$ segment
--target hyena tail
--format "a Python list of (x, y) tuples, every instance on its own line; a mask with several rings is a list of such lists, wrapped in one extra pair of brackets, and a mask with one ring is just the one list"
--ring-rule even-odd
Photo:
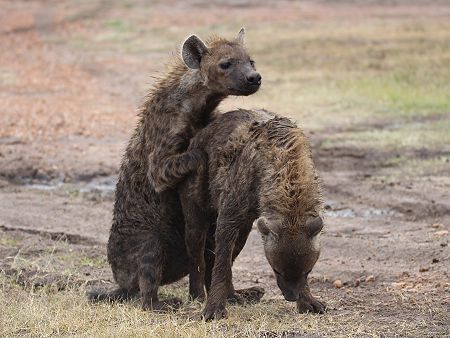
[(107, 291), (98, 289), (94, 289), (87, 292), (87, 296), (89, 301), (94, 302), (99, 302), (103, 301), (110, 302), (121, 302), (135, 298), (139, 292), (119, 288), (115, 290), (111, 291)]

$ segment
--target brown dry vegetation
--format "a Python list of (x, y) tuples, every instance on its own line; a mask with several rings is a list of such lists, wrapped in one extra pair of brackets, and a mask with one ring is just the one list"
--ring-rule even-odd
[[(221, 1), (63, 1), (2, 1), (0, 7), (0, 309), (0, 336), (66, 336), (243, 337), (398, 336), (449, 337), (450, 286), (449, 282), (450, 169), (450, 4), (446, 1), (229, 1), (226, 5)], [(310, 137), (316, 162), (323, 178), (327, 213), (322, 255), (312, 274), (312, 291), (330, 305), (327, 315), (297, 315), (292, 304), (283, 301), (268, 264), (264, 259), (258, 234), (253, 230), (246, 247), (234, 266), (234, 278), (238, 287), (261, 285), (268, 291), (259, 305), (244, 307), (230, 306), (228, 320), (210, 323), (197, 321), (202, 304), (186, 302), (180, 311), (167, 314), (144, 313), (136, 303), (89, 305), (83, 294), (90, 285), (112, 286), (112, 277), (104, 256), (110, 222), (115, 177), (123, 148), (134, 125), (136, 109), (151, 84), (151, 74), (159, 71), (183, 38), (193, 31), (205, 38), (210, 32), (231, 37), (243, 25), (247, 28), (248, 46), (263, 77), (263, 88), (253, 97), (228, 99), (221, 107), (222, 111), (238, 107), (263, 107), (294, 118)], [(187, 297), (186, 280), (162, 289), (164, 295)], [(334, 287), (335, 280), (342, 281), (342, 288)]]

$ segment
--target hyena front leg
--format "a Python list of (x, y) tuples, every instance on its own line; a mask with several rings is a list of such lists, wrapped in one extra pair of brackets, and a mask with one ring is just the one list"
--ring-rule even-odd
[(185, 239), (186, 247), (189, 258), (190, 269), (189, 272), (189, 294), (191, 299), (196, 299), (202, 301), (205, 299), (205, 271), (206, 267), (205, 260), (205, 244), (207, 232), (207, 221), (206, 217), (202, 216), (202, 211), (198, 206), (190, 204), (186, 201), (182, 201), (182, 206), (185, 217), (185, 224), (186, 228), (185, 233)]
[(324, 313), (326, 310), (326, 304), (323, 302), (317, 299), (311, 294), (310, 289), (308, 283), (307, 283), (303, 289), (299, 296), (299, 298), (297, 301), (297, 309), (299, 313), (305, 313), (309, 312), (314, 313)]
[[(231, 287), (229, 291), (227, 299), (229, 303), (239, 304), (241, 305), (258, 303), (265, 294), (265, 290), (261, 287), (257, 287), (257, 286), (244, 289), (235, 290), (233, 285), (231, 282)], [(241, 228), (233, 250), (233, 262), (242, 250), (248, 238), (248, 236), (251, 230), (251, 223), (245, 229)]]
[(240, 220), (233, 218), (239, 213), (229, 212), (220, 212), (217, 221), (217, 226), (215, 234), (215, 256), (214, 265), (212, 273), (212, 280), (207, 299), (207, 303), (203, 312), (203, 316), (205, 320), (219, 319), (227, 317), (227, 312), (225, 308), (226, 303), (229, 292), (233, 289), (232, 280), (232, 263), (233, 249), (239, 234), (239, 230)]
[(191, 175), (179, 186), (179, 194), (185, 221), (185, 242), (189, 260), (189, 294), (191, 299), (196, 299), (202, 301), (205, 299), (205, 271), (206, 267), (205, 256), (205, 248), (206, 240), (211, 222), (211, 217), (205, 208), (208, 202), (208, 196), (204, 195), (208, 189), (207, 170), (206, 166), (202, 166), (198, 168), (196, 173)]
[[(259, 302), (266, 292), (263, 288), (257, 286), (244, 289), (235, 290), (232, 281), (229, 283), (229, 289), (227, 293), (227, 300), (229, 303), (242, 305), (249, 304), (253, 304)], [(215, 252), (214, 235), (208, 232), (207, 239), (207, 244), (205, 250), (205, 260), (206, 264), (205, 275), (205, 285), (208, 295), (211, 285), (212, 274), (215, 258)], [(239, 231), (237, 239), (234, 245), (232, 258), (233, 262), (242, 250), (246, 242), (251, 229), (251, 223), (246, 228), (242, 227)]]
[(181, 153), (168, 155), (162, 151), (155, 151), (150, 155), (148, 177), (153, 186), (158, 193), (174, 186), (180, 182), (190, 174), (198, 171), (202, 171), (207, 163), (207, 155), (202, 149), (192, 149)]

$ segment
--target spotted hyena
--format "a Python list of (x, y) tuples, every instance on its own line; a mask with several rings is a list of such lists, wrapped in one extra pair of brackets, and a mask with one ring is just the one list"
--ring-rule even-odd
[(205, 43), (195, 35), (190, 36), (182, 45), (181, 58), (176, 58), (167, 74), (156, 82), (141, 110), (139, 121), (123, 156), (116, 188), (113, 221), (107, 248), (108, 258), (118, 289), (109, 293), (92, 291), (89, 297), (93, 300), (121, 300), (137, 294), (141, 295), (143, 308), (159, 310), (180, 305), (180, 300), (176, 298), (160, 301), (157, 294), (159, 286), (177, 281), (189, 272), (184, 235), (184, 220), (178, 195), (175, 186), (183, 179), (206, 165), (206, 155), (202, 149), (188, 148), (190, 139), (210, 122), (219, 103), (229, 95), (251, 95), (260, 88), (261, 78), (243, 45), (244, 33), (243, 28), (233, 40), (215, 38)]
[[(225, 301), (229, 295), (235, 293), (232, 282), (232, 262), (243, 248), (253, 224), (257, 226), (261, 234), (267, 259), (275, 274), (278, 285), (287, 301), (295, 301), (300, 312), (323, 312), (326, 306), (311, 295), (308, 285), (307, 278), (319, 256), (320, 250), (319, 239), (323, 224), (320, 214), (322, 207), (320, 187), (307, 138), (290, 120), (266, 111), (255, 111), (240, 110), (224, 114), (215, 120), (192, 139), (190, 148), (204, 150), (208, 155), (209, 165), (182, 183), (179, 190), (186, 222), (186, 245), (191, 258), (190, 288), (198, 294), (204, 293), (204, 280), (208, 291), (207, 302), (203, 314), (206, 320), (226, 317)], [(214, 258), (203, 254), (214, 252)], [(214, 235), (209, 234), (215, 226)], [(212, 269), (212, 280), (208, 280)]]

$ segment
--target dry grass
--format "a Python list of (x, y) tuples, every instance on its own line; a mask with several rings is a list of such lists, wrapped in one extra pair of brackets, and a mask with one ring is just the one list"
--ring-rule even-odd
[[(51, 285), (41, 289), (24, 288), (15, 284), (10, 278), (0, 274), (0, 305), (3, 311), (0, 321), (0, 336), (66, 336), (70, 335), (92, 337), (135, 337), (140, 336), (163, 337), (278, 337), (299, 337), (307, 333), (312, 337), (325, 335), (336, 337), (377, 337), (398, 335), (403, 336), (422, 336), (425, 329), (430, 335), (445, 335), (442, 327), (433, 327), (421, 315), (433, 314), (435, 321), (445, 321), (445, 308), (436, 309), (431, 300), (424, 299), (419, 303), (416, 297), (410, 297), (406, 294), (390, 293), (387, 301), (381, 301), (375, 297), (369, 297), (361, 303), (360, 296), (352, 297), (346, 294), (346, 303), (354, 302), (352, 310), (344, 310), (340, 307), (350, 306), (337, 297), (330, 305), (339, 311), (331, 311), (325, 315), (298, 315), (292, 305), (279, 299), (267, 300), (257, 305), (247, 307), (229, 306), (229, 319), (218, 322), (207, 323), (198, 320), (202, 304), (196, 303), (185, 303), (181, 310), (164, 314), (155, 314), (142, 311), (137, 304), (89, 304), (84, 295), (84, 288), (73, 288), (63, 291), (56, 291)], [(401, 302), (402, 312), (415, 311), (414, 320), (400, 312), (397, 318), (385, 318), (382, 312), (393, 306), (398, 306)], [(185, 298), (187, 290), (166, 288), (162, 292), (163, 296), (174, 295)], [(367, 314), (372, 311), (376, 305), (375, 313)]]
[[(180, 310), (161, 314), (142, 311), (138, 301), (121, 304), (92, 304), (87, 301), (85, 292), (96, 271), (107, 268), (107, 263), (98, 256), (85, 253), (83, 247), (70, 244), (65, 241), (41, 240), (30, 235), (19, 236), (14, 233), (5, 233), (0, 244), (21, 249), (17, 253), (5, 260), (13, 260), (11, 267), (14, 271), (0, 272), (0, 306), (3, 310), (0, 319), (0, 336), (32, 336), (47, 337), (51, 336), (116, 337), (136, 337), (140, 336), (163, 337), (288, 337), (315, 336), (349, 337), (422, 336), (425, 331), (431, 336), (438, 337), (447, 335), (445, 324), (448, 316), (439, 291), (434, 291), (432, 285), (420, 283), (418, 288), (407, 290), (398, 290), (385, 283), (356, 288), (348, 287), (338, 290), (319, 283), (313, 283), (312, 289), (328, 302), (329, 310), (325, 315), (297, 314), (294, 305), (271, 293), (259, 304), (250, 306), (228, 306), (229, 318), (218, 322), (205, 323), (199, 319), (203, 304), (196, 302), (187, 302), (186, 282), (160, 289), (161, 298), (178, 296), (185, 301)], [(90, 271), (90, 275), (84, 275), (84, 271)]]

